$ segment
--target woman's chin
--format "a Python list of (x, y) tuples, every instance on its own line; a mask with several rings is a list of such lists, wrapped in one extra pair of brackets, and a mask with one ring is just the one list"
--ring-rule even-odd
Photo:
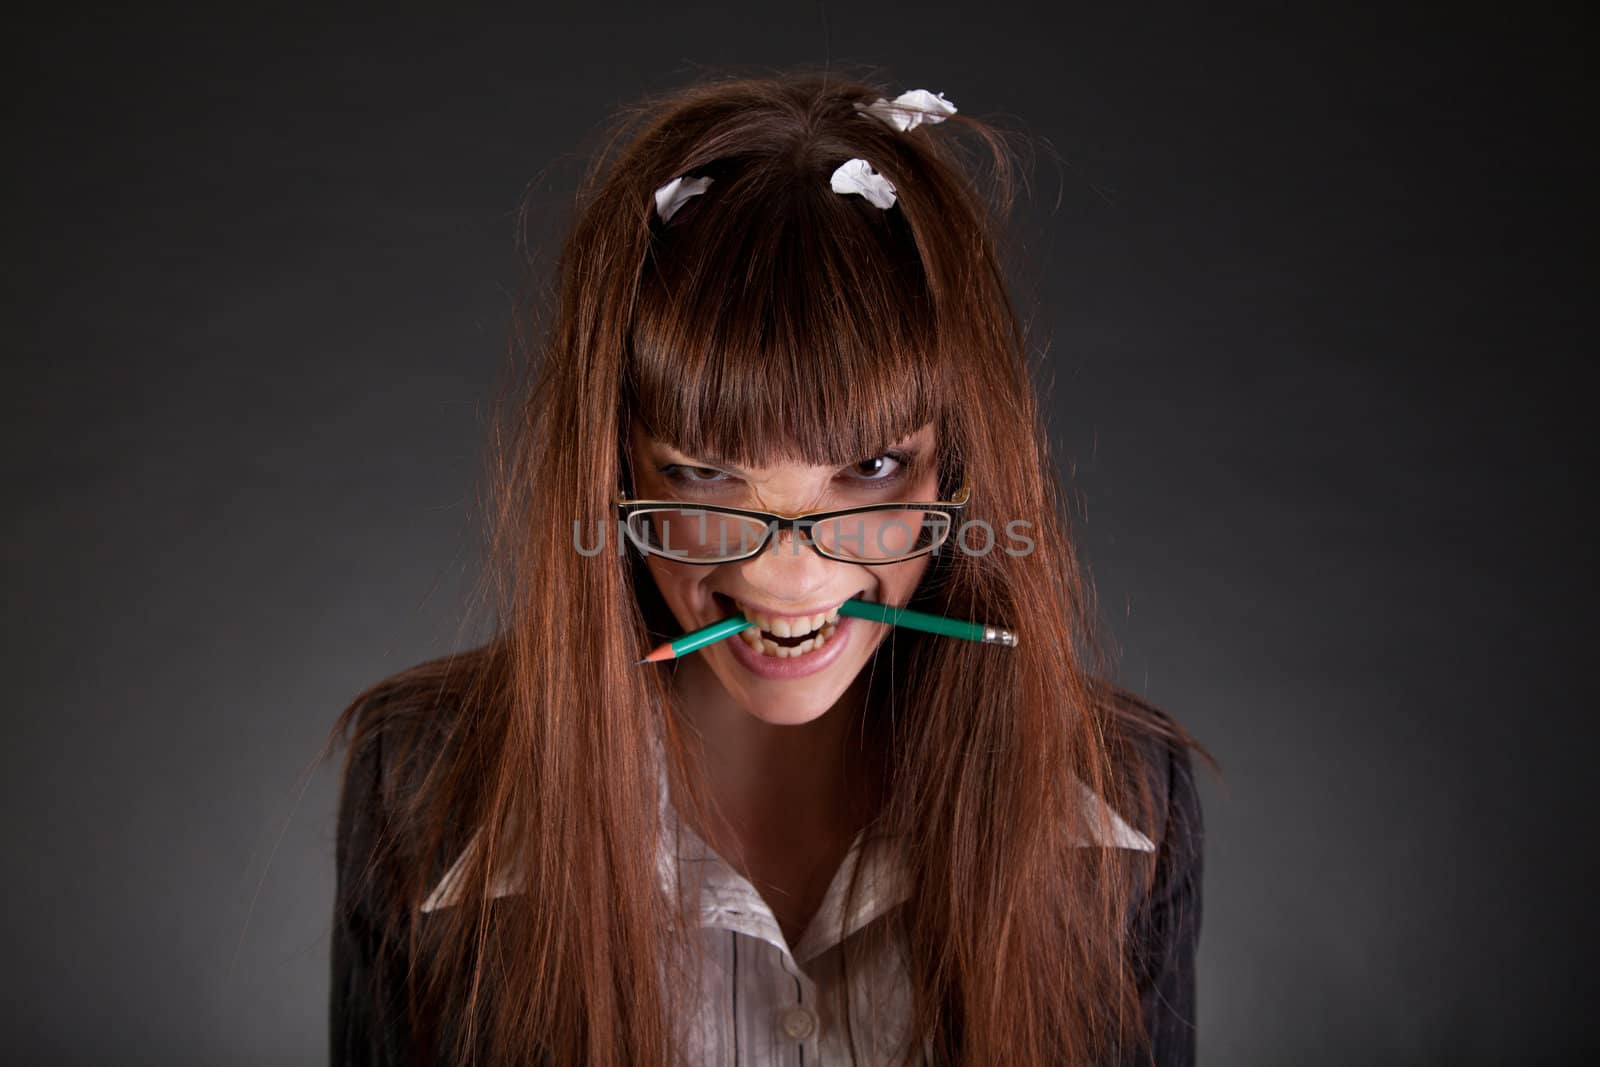
[(832, 702), (809, 703), (785, 702), (767, 702), (756, 701), (743, 705), (746, 713), (759, 720), (771, 725), (786, 726), (804, 725), (821, 717), (832, 707)]
[(849, 687), (825, 684), (821, 678), (786, 682), (752, 678), (739, 667), (733, 667), (735, 677), (719, 679), (740, 708), (750, 717), (772, 725), (803, 725), (821, 717), (837, 704)]

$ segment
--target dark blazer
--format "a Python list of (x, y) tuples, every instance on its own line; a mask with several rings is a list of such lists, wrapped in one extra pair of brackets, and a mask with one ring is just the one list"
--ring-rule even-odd
[[(365, 895), (363, 873), (385, 858), (376, 853), (385, 796), (392, 796), (380, 734), (352, 756), (341, 794), (337, 836), (337, 894), (333, 929), (330, 1040), (332, 1067), (437, 1063), (437, 1057), (415, 1052), (405, 1018), (405, 956), (395, 943), (395, 927)], [(1151, 1058), (1129, 1052), (1118, 1065), (1154, 1064), (1158, 1067), (1192, 1067), (1195, 1057), (1195, 963), (1202, 913), (1203, 818), (1189, 753), (1152, 739), (1145, 765), (1163, 813), (1159, 824), (1143, 832), (1157, 848), (1156, 873), (1134, 912), (1132, 945)]]
[[(1201, 927), (1204, 823), (1192, 762), (1188, 751), (1152, 742), (1154, 775), (1164, 817), (1147, 835), (1157, 845), (1158, 855), (1154, 881), (1136, 910), (1133, 942), (1142, 1008), (1154, 1063), (1159, 1067), (1192, 1067), (1195, 1060), (1197, 1007), (1195, 964)], [(1131, 1055), (1125, 1061), (1128, 1065), (1147, 1062)]]

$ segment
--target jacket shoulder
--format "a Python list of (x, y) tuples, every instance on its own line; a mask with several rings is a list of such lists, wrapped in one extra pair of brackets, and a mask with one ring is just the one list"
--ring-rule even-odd
[(1168, 1067), (1189, 1067), (1194, 1063), (1196, 1044), (1196, 963), (1201, 925), (1205, 827), (1195, 772), (1195, 753), (1211, 759), (1171, 715), (1135, 698), (1136, 703), (1117, 712), (1138, 778), (1149, 792), (1152, 825), (1147, 835), (1157, 846), (1148, 878), (1140, 878), (1140, 893), (1130, 913), (1131, 953), (1137, 979), (1149, 1059), (1137, 1058), (1137, 1062)]
[(407, 903), (423, 874), (440, 864), (428, 855), (415, 825), (420, 789), (439, 759), (448, 757), (448, 740), (458, 733), (461, 657), (429, 662), (375, 684), (357, 697), (341, 716), (341, 731), (347, 742), (339, 795), (335, 854), (336, 884), (332, 939), (329, 1015), (331, 1065), (416, 1063), (412, 1024), (413, 928)]
[(1155, 845), (1164, 865), (1182, 867), (1198, 860), (1203, 848), (1203, 815), (1196, 780), (1196, 755), (1210, 761), (1199, 743), (1171, 713), (1124, 689), (1107, 687), (1105, 709), (1114, 737), (1119, 739), (1125, 789), (1145, 791), (1150, 803), (1138, 806), (1148, 812), (1146, 834)]

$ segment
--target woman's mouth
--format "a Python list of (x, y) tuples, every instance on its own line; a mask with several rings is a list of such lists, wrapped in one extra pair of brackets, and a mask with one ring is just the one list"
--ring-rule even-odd
[(719, 593), (714, 596), (727, 615), (741, 614), (754, 625), (734, 636), (734, 657), (756, 674), (773, 679), (800, 677), (825, 668), (840, 655), (855, 620), (840, 616), (837, 604), (825, 610), (805, 615), (772, 615)]
[(837, 607), (814, 615), (798, 617), (783, 616), (773, 617), (752, 609), (740, 607), (744, 617), (755, 625), (741, 632), (736, 636), (759, 654), (780, 659), (801, 657), (824, 648), (828, 640), (835, 635), (840, 617)]

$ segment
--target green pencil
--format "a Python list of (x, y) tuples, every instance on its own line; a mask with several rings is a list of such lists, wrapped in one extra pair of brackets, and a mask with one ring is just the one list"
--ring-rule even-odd
[[(851, 598), (840, 606), (839, 615), (860, 618), (889, 625), (901, 626), (942, 635), (1015, 648), (1019, 640), (1011, 630), (990, 625)], [(660, 645), (637, 663), (660, 662), (676, 658), (732, 636), (754, 625), (741, 615), (732, 616)]]
[(672, 659), (734, 635), (754, 625), (741, 615), (729, 617), (661, 645), (637, 663), (656, 662)]
[(906, 627), (942, 635), (1009, 647), (1017, 647), (1017, 636), (1010, 630), (981, 623), (951, 618), (873, 602), (851, 599), (842, 604), (839, 610), (841, 614), (886, 624)]

